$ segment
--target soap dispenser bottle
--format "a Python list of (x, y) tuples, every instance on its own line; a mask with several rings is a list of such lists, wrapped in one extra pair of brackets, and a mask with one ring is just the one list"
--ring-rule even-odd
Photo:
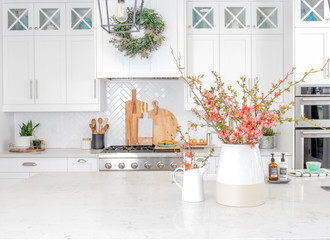
[(278, 167), (276, 163), (275, 164), (274, 153), (271, 153), (272, 157), (271, 158), (271, 163), (269, 165), (269, 180), (273, 181), (277, 181), (278, 179)]
[(281, 163), (279, 163), (279, 180), (285, 180), (283, 181), (287, 180), (288, 176), (288, 166), (286, 162), (285, 161), (284, 153), (282, 153)]

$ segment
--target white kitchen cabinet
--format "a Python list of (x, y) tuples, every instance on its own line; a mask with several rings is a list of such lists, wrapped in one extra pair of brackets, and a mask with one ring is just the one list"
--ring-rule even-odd
[(32, 36), (14, 37), (7, 36), (3, 38), (3, 94), (4, 104), (22, 104), (20, 105), (33, 104), (34, 102), (34, 42)]
[(94, 14), (93, 3), (91, 2), (85, 2), (83, 3), (67, 3), (66, 6), (66, 24), (67, 34), (72, 35), (93, 35), (94, 31)]
[(32, 36), (33, 34), (34, 27), (33, 18), (33, 4), (29, 3), (15, 3), (11, 4), (3, 4), (2, 8), (3, 12), (2, 17), (3, 15), (3, 35), (6, 36)]
[(63, 3), (37, 3), (39, 4), (34, 4), (34, 34), (37, 35), (65, 35), (65, 4)]
[(144, 7), (155, 9), (161, 16), (166, 25), (164, 35), (165, 39), (161, 46), (155, 51), (153, 51), (148, 59), (144, 59), (137, 55), (133, 57), (124, 56), (124, 53), (115, 48), (112, 43), (108, 43), (112, 36), (100, 27), (100, 22), (99, 15), (97, 15), (97, 77), (100, 78), (169, 78), (179, 78), (179, 72), (175, 64), (175, 62), (171, 53), (171, 47), (176, 55), (184, 57), (184, 1), (170, 0), (154, 0), (145, 2)]
[(98, 103), (99, 99), (99, 85), (97, 80), (95, 77), (95, 70), (94, 63), (95, 65), (94, 50), (94, 36), (68, 36), (66, 42), (67, 40), (67, 77), (66, 75), (67, 83), (67, 102), (71, 104), (80, 103), (91, 104)]
[(220, 2), (220, 34), (251, 34), (251, 32), (254, 34), (278, 34), (283, 32), (283, 15), (282, 2), (271, 2), (258, 1), (254, 2)]
[(243, 95), (241, 87), (237, 84), (237, 80), (238, 80), (242, 77), (246, 77), (248, 84), (251, 83), (251, 65), (252, 61), (251, 54), (251, 35), (221, 35), (220, 38), (220, 75), (223, 81), (225, 81), (227, 85), (232, 85), (237, 92), (240, 100)]
[(207, 1), (209, 2), (187, 2), (187, 34), (219, 34), (219, 22), (217, 21), (219, 17), (219, 3), (213, 2)]
[[(304, 76), (304, 72), (308, 71), (313, 68), (316, 69), (320, 69), (325, 63), (328, 58), (330, 58), (330, 47), (328, 43), (330, 42), (330, 28), (295, 28), (295, 64), (296, 68), (295, 79), (299, 80)], [(329, 65), (324, 69), (326, 70), (311, 75), (306, 78), (307, 82), (312, 82), (316, 83), (320, 80), (330, 81), (330, 69)]]
[[(201, 79), (203, 87), (208, 89), (213, 85), (215, 77), (213, 76), (212, 71), (219, 72), (219, 35), (187, 35), (187, 49), (189, 54), (187, 61), (187, 70), (188, 76), (195, 76), (204, 74), (204, 78)], [(187, 103), (186, 107), (190, 109), (190, 108), (194, 106), (194, 102), (193, 95), (190, 90), (189, 86), (187, 86)]]
[(0, 158), (0, 172), (16, 173), (45, 172), (66, 172), (67, 170), (67, 159), (65, 158)]
[(330, 27), (330, 4), (328, 0), (296, 0), (294, 1), (295, 7), (295, 26), (298, 27)]
[[(261, 93), (267, 93), (272, 86), (272, 83), (278, 83), (279, 78), (283, 79), (284, 75), (283, 63), (284, 59), (283, 52), (283, 35), (252, 35), (252, 62), (251, 66), (252, 70), (252, 74), (251, 77), (252, 83), (258, 79), (259, 83), (258, 85)], [(283, 95), (277, 98), (277, 103), (283, 103), (284, 100)]]
[(3, 27), (7, 29), (4, 32), (3, 51), (3, 86), (4, 104), (2, 108), (4, 112), (84, 111), (97, 111), (101, 110), (100, 81), (96, 80), (95, 65), (95, 57), (93, 29), (93, 2), (49, 3), (35, 3), (3, 4)]
[(68, 171), (71, 172), (93, 172), (98, 171), (98, 159), (96, 158), (68, 158)]
[(35, 104), (62, 104), (66, 103), (66, 65), (65, 36), (36, 36), (35, 39)]

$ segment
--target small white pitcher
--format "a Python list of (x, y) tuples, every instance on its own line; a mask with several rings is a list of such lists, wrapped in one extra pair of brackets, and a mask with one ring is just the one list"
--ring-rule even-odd
[[(182, 199), (183, 201), (192, 202), (199, 202), (204, 201), (203, 177), (203, 176), (206, 171), (207, 170), (204, 168), (198, 168), (185, 171), (182, 167), (175, 169), (173, 172), (173, 181), (181, 188), (182, 192)], [(183, 181), (183, 186), (182, 186), (176, 181), (175, 177), (175, 173), (180, 170), (184, 172)]]

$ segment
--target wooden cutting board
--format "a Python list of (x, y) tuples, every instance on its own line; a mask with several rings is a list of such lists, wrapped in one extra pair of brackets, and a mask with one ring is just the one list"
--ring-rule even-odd
[(132, 89), (132, 100), (125, 102), (125, 129), (126, 145), (136, 145), (138, 142), (138, 119), (142, 117), (143, 117), (143, 112), (148, 112), (148, 104), (139, 100), (136, 99), (136, 89)]
[(148, 118), (152, 118), (153, 120), (153, 144), (157, 145), (158, 142), (164, 140), (170, 140), (176, 136), (177, 132), (176, 133), (177, 125), (177, 121), (174, 115), (169, 111), (165, 109), (162, 109), (158, 107), (158, 101), (153, 101), (152, 103), (154, 107), (155, 108), (148, 113)]

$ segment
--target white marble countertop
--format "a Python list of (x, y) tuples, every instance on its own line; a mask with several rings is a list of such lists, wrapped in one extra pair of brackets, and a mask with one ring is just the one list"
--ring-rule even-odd
[[(69, 158), (82, 157), (88, 158), (89, 157), (98, 157), (98, 155), (103, 149), (95, 150), (84, 150), (77, 148), (49, 148), (44, 151), (40, 152), (20, 153), (9, 152), (9, 151), (0, 152), (0, 158), (20, 158), (18, 157), (27, 158), (58, 158), (65, 157)], [(270, 156), (270, 153), (275, 153), (276, 156), (279, 156), (283, 152), (288, 156), (292, 155), (292, 153), (287, 151), (282, 151), (276, 148), (274, 149), (260, 149), (261, 156)], [(208, 155), (209, 151), (208, 149), (195, 149), (197, 156)], [(218, 156), (220, 147), (215, 147), (215, 151), (214, 156)]]
[(285, 185), (275, 184), (266, 184), (267, 199), (265, 204), (255, 208), (233, 208), (220, 205), (215, 202), (215, 182), (205, 181), (205, 201), (200, 203), (188, 203), (180, 200), (180, 190), (171, 180), (171, 172), (100, 172), (98, 173), (43, 173), (35, 176), (6, 190), (0, 191), (0, 238), (37, 238), (44, 239), (55, 238), (59, 239), (134, 238), (192, 238), (245, 239), (305, 239), (330, 238), (330, 193), (320, 188), (320, 186), (330, 186), (330, 177), (300, 178), (293, 178), (291, 182)]
[(77, 148), (60, 148), (56, 149), (49, 148), (44, 151), (38, 152), (20, 153), (10, 152), (8, 151), (0, 152), (0, 158), (20, 158), (18, 157), (27, 158), (62, 158), (62, 157), (66, 158), (70, 158), (70, 157), (74, 158), (83, 157), (87, 158), (89, 157), (93, 158), (94, 157), (98, 157), (98, 155), (102, 150), (103, 149), (95, 150), (94, 149), (88, 150), (84, 150)]

